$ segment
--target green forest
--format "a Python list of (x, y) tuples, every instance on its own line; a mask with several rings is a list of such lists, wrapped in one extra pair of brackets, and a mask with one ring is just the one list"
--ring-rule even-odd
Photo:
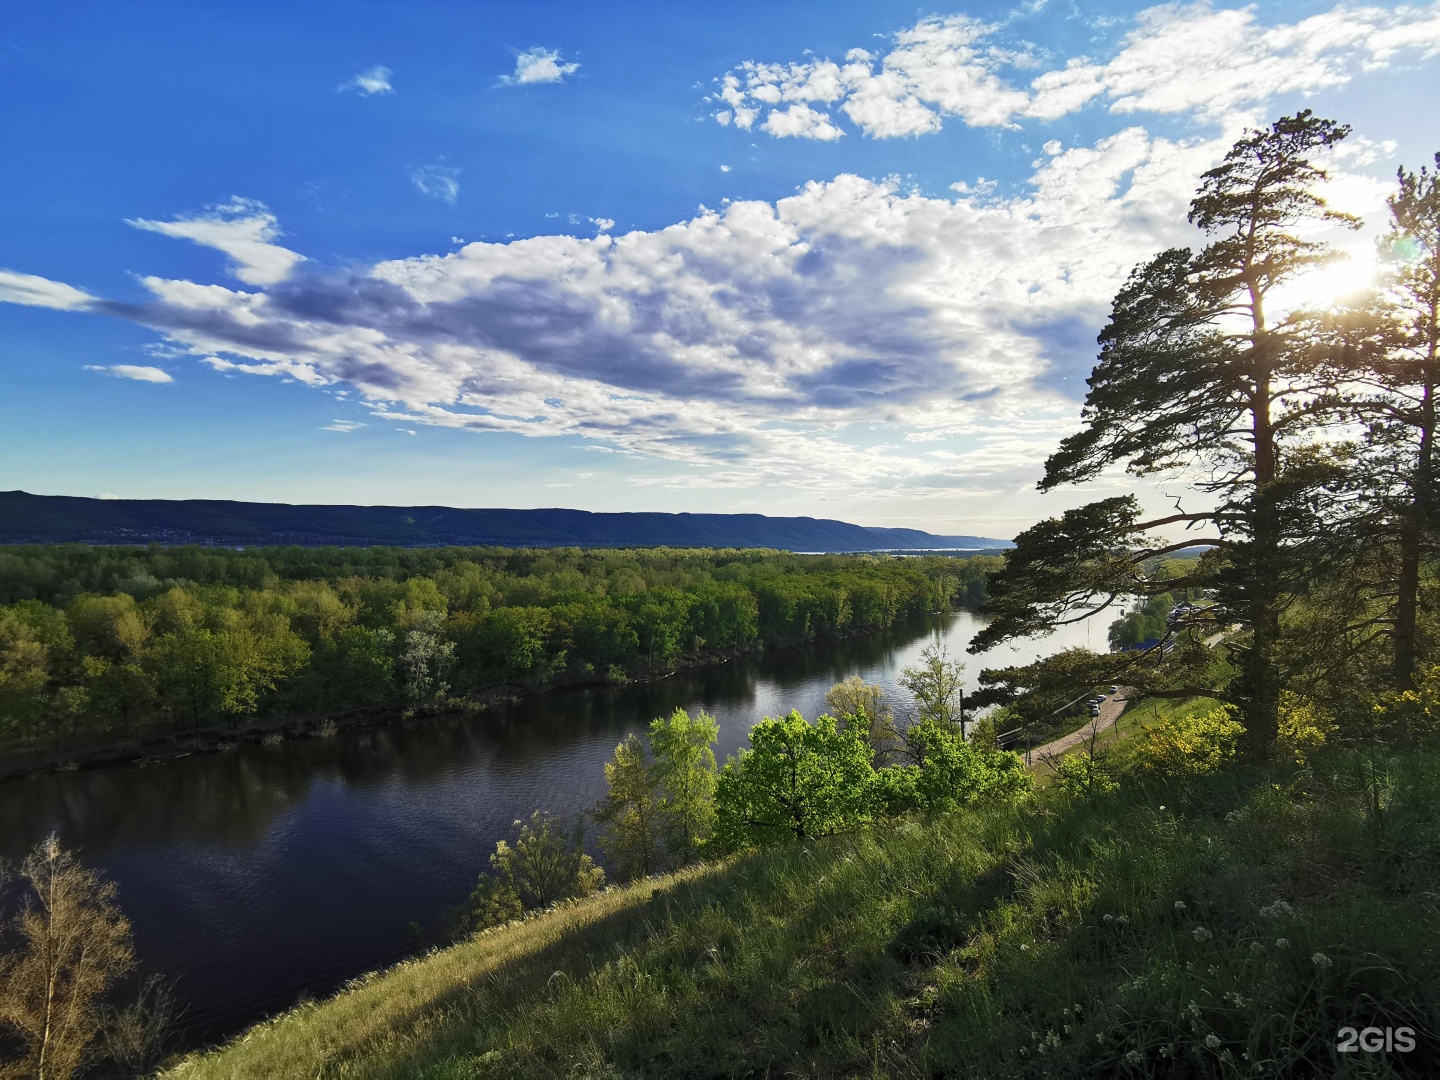
[(235, 730), (376, 709), (441, 708), (473, 702), (486, 693), (529, 691), (555, 685), (643, 678), (736, 652), (880, 630), (917, 614), (983, 602), (985, 575), (1000, 564), (996, 557), (801, 556), (761, 550), (400, 548), (115, 548), (35, 546), (0, 551), (0, 749), (62, 754), (203, 730)]

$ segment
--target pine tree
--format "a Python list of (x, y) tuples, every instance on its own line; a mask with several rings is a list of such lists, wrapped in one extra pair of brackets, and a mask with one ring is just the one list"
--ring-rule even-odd
[[(1200, 252), (1172, 248), (1135, 271), (1115, 299), (1082, 414), (1085, 426), (1048, 459), (1041, 490), (1091, 480), (1120, 464), (1133, 474), (1182, 476), (1213, 508), (1142, 520), (1134, 497), (1103, 500), (1027, 530), (991, 588), (991, 624), (972, 644), (971, 651), (1087, 616), (1129, 595), (1155, 593), (1142, 568), (1148, 560), (1185, 546), (1205, 543), (1222, 556), (1202, 561), (1198, 575), (1164, 587), (1215, 586), (1219, 597), (1213, 618), (1247, 626), (1248, 642), (1237, 647), (1241, 677), (1226, 685), (1173, 688), (1176, 693), (1211, 692), (1244, 708), (1252, 754), (1265, 755), (1275, 740), (1281, 680), (1276, 661), (1282, 593), (1305, 566), (1298, 553), (1318, 531), (1314, 522), (1315, 461), (1296, 445), (1328, 401), (1316, 404), (1308, 321), (1271, 312), (1274, 290), (1334, 257), (1322, 244), (1299, 236), (1298, 228), (1323, 223), (1354, 226), (1354, 219), (1330, 210), (1315, 190), (1327, 175), (1310, 159), (1345, 138), (1348, 128), (1304, 111), (1241, 137), (1218, 167), (1205, 173), (1188, 217), (1210, 240)], [(1178, 525), (1203, 529), (1202, 536), (1168, 543), (1152, 531)]]
[[(1385, 599), (1392, 643), (1392, 677), (1397, 690), (1413, 689), (1421, 643), (1418, 636), (1421, 565), (1434, 548), (1440, 493), (1436, 489), (1437, 390), (1440, 386), (1440, 154), (1436, 155), (1437, 172), (1398, 170), (1398, 189), (1388, 200), (1392, 225), (1382, 244), (1390, 266), (1378, 289), (1356, 302), (1336, 320), (1337, 376), (1369, 391), (1353, 403), (1353, 415), (1368, 425), (1352, 475), (1353, 512), (1346, 522), (1346, 532), (1362, 579), (1371, 565), (1392, 572), (1370, 582)], [(1396, 552), (1395, 560), (1364, 558), (1377, 548)]]

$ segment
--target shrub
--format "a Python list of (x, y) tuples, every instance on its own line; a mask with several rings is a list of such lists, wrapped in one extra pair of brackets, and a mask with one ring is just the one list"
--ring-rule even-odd
[(1055, 764), (1056, 785), (1065, 792), (1090, 798), (1108, 794), (1118, 789), (1119, 785), (1105, 761), (1101, 758), (1089, 753), (1074, 753), (1061, 757)]
[(1148, 740), (1140, 751), (1139, 760), (1146, 770), (1171, 778), (1195, 777), (1213, 774), (1234, 757), (1238, 740), (1244, 728), (1235, 718), (1231, 707), (1219, 707), (1197, 716), (1191, 715), (1170, 716), (1148, 730)]
[(517, 918), (524, 909), (542, 908), (562, 900), (592, 895), (604, 882), (604, 873), (583, 850), (583, 823), (578, 823), (568, 836), (561, 818), (537, 809), (528, 821), (514, 821), (518, 836), (513, 846), (502, 839), (489, 859), (493, 873), (483, 874), (460, 915), (461, 928), (479, 929)]
[(1376, 734), (1388, 742), (1415, 745), (1434, 745), (1440, 742), (1440, 665), (1433, 665), (1421, 670), (1414, 689), (1385, 695), (1374, 707), (1374, 716), (1378, 730)]
[(1298, 764), (1304, 765), (1309, 754), (1323, 746), (1337, 732), (1337, 724), (1333, 714), (1310, 699), (1286, 690), (1281, 694), (1277, 740), (1277, 745), (1282, 753), (1293, 756)]

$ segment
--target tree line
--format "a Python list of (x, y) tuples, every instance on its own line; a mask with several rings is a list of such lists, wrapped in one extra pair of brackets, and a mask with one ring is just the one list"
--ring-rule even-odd
[(664, 672), (720, 654), (886, 628), (914, 615), (983, 600), (986, 572), (999, 564), (994, 557), (799, 556), (775, 551), (514, 549), (102, 548), (75, 546), (10, 548), (0, 556), (0, 748), (57, 751), (213, 729), (235, 729), (376, 708), (443, 707), (501, 687), (535, 689), (565, 682), (618, 681)]
[[(1343, 300), (1309, 294), (1315, 271), (1337, 260), (1325, 233), (1360, 228), (1359, 221), (1326, 205), (1325, 168), (1350, 128), (1304, 111), (1245, 134), (1202, 180), (1188, 212), (1204, 246), (1166, 250), (1136, 269), (1115, 297), (1081, 415), (1082, 425), (1046, 462), (1041, 490), (1092, 482), (1115, 469), (1166, 480), (1174, 507), (1148, 516), (1135, 496), (1104, 498), (1026, 529), (990, 586), (989, 623), (970, 649), (1047, 631), (1130, 601), (1197, 591), (1214, 600), (1189, 612), (1156, 649), (1104, 656), (1073, 649), (1032, 665), (984, 673), (983, 701), (1053, 702), (1079, 687), (1124, 681), (1146, 695), (1214, 698), (1243, 718), (1250, 760), (1270, 757), (1290, 713), (1321, 711), (1349, 738), (1382, 735), (1382, 719), (1400, 712), (1374, 702), (1421, 694), (1437, 657), (1435, 549), (1440, 525), (1435, 466), (1436, 388), (1440, 373), (1440, 191), (1436, 171), (1400, 169), (1389, 200), (1390, 225), (1376, 240), (1381, 272)], [(1177, 576), (1165, 556), (1194, 545), (1208, 549)]]

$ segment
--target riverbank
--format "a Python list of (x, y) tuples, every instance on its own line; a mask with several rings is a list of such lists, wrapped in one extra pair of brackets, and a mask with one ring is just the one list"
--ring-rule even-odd
[(1383, 822), (1366, 806), (1365, 751), (1331, 752), (1302, 775), (1283, 763), (1261, 773), (1238, 768), (1180, 788), (1131, 783), (1103, 797), (1079, 798), (1045, 789), (1030, 806), (996, 806), (765, 851), (612, 890), (357, 980), (345, 992), (260, 1024), (218, 1051), (188, 1056), (166, 1074), (184, 1078), (769, 1074), (1041, 1076), (1192, 1074), (1338, 1075), (1353, 1063), (1338, 1052), (1345, 1027), (1410, 1027), (1415, 1048), (1367, 1058), (1377, 1075), (1428, 1076), (1439, 1062), (1440, 918), (1432, 901), (1440, 858), (1440, 756), (1433, 750), (1390, 750)]
[(0, 751), (0, 781), (81, 768), (162, 762), (197, 754), (225, 752), (244, 745), (328, 737), (341, 730), (360, 730), (427, 717), (472, 715), (556, 692), (641, 685), (658, 682), (688, 672), (717, 667), (747, 657), (762, 656), (833, 641), (872, 638), (904, 628), (893, 626), (887, 628), (837, 632), (821, 637), (799, 638), (682, 655), (666, 670), (626, 677), (623, 681), (599, 675), (563, 677), (537, 686), (501, 685), (432, 703), (375, 707), (279, 719), (269, 723), (251, 719), (243, 726), (217, 725), (147, 739), (106, 741), (89, 747)]

